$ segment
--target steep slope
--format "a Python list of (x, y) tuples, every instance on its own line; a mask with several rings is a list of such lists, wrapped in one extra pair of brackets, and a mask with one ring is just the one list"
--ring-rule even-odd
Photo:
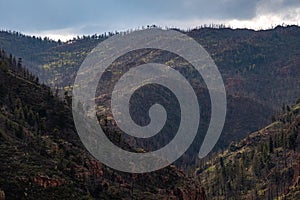
[(35, 55), (38, 53), (43, 52), (51, 48), (59, 45), (61, 43), (48, 39), (50, 38), (43, 38), (32, 36), (27, 36), (18, 32), (13, 31), (0, 31), (0, 46), (6, 50), (7, 52), (12, 53), (16, 56), (21, 57), (29, 61), (35, 61)]
[(103, 165), (94, 159), (83, 147), (75, 130), (69, 105), (70, 98), (66, 97), (64, 102), (58, 100), (56, 96), (52, 94), (49, 87), (39, 84), (37, 79), (21, 66), (14, 66), (5, 52), (1, 50), (0, 55), (0, 172), (0, 196), (4, 196), (8, 199), (133, 199), (205, 199), (205, 193), (202, 187), (195, 181), (186, 177), (183, 173), (173, 166), (148, 174), (134, 175), (118, 172)]
[(215, 61), (225, 80), (227, 93), (236, 94), (249, 97), (270, 106), (274, 108), (280, 107), (282, 103), (291, 104), (294, 100), (300, 96), (300, 86), (299, 82), (300, 72), (299, 66), (300, 62), (299, 52), (300, 52), (300, 26), (290, 26), (286, 27), (278, 26), (276, 28), (264, 31), (256, 31), (244, 29), (237, 30), (227, 29), (198, 29), (187, 33), (205, 47)]
[[(299, 58), (300, 46), (300, 26), (289, 26), (285, 27), (279, 26), (273, 29), (260, 31), (255, 31), (246, 29), (214, 28), (200, 28), (185, 32), (201, 44), (210, 54), (218, 66), (225, 81), (227, 91), (232, 95), (246, 96), (268, 105), (274, 108), (278, 108), (283, 103), (289, 104), (299, 96), (299, 81), (300, 71), (298, 67), (300, 62)], [(114, 34), (107, 34), (88, 36), (84, 36), (65, 43), (60, 43), (45, 39), (26, 36), (19, 33), (2, 31), (0, 34), (0, 48), (6, 49), (10, 53), (23, 58), (25, 63), (33, 63), (41, 69), (40, 74), (42, 82), (62, 87), (72, 85), (77, 71), (80, 65), (88, 53), (100, 42)], [(163, 61), (167, 64), (172, 64), (177, 58), (168, 57), (171, 59)], [(156, 56), (162, 58), (158, 53)]]
[[(89, 52), (100, 42), (112, 35), (112, 33), (108, 34), (78, 37), (64, 43), (60, 41), (57, 42), (46, 37), (44, 38), (33, 36), (28, 36), (15, 31), (0, 31), (0, 48), (5, 50), (9, 53), (22, 58), (28, 69), (36, 75), (38, 75), (41, 81), (53, 86), (66, 86), (70, 85), (72, 81), (68, 76), (74, 77), (74, 68), (78, 67)], [(71, 74), (66, 77), (65, 74)]]
[[(227, 147), (232, 140), (238, 140), (250, 133), (266, 125), (270, 122), (271, 117), (275, 112), (283, 103), (288, 104), (300, 95), (300, 68), (298, 67), (300, 63), (299, 57), (300, 47), (300, 27), (296, 26), (283, 27), (279, 26), (273, 29), (262, 31), (256, 31), (244, 29), (238, 29), (222, 28), (218, 29), (212, 28), (202, 28), (184, 32), (200, 43), (210, 54), (216, 63), (223, 77), (228, 97), (228, 114), (224, 130), (216, 149)], [(42, 49), (32, 55), (33, 59), (37, 66), (43, 71), (39, 73), (40, 80), (52, 86), (57, 86), (62, 89), (70, 91), (78, 69), (87, 54), (100, 42), (107, 38), (110, 35), (88, 36), (80, 38), (61, 44), (56, 44), (48, 48)], [(119, 66), (132, 66), (138, 63), (143, 63), (149, 61), (167, 64), (178, 69), (197, 87), (199, 86), (203, 88), (195, 88), (197, 94), (199, 98), (206, 97), (202, 91), (206, 85), (198, 81), (199, 77), (190, 69), (188, 63), (177, 57), (161, 51), (151, 51), (147, 53), (142, 51), (130, 59), (130, 56), (119, 60)], [(118, 69), (107, 73), (112, 73), (111, 83), (117, 79), (121, 71), (117, 65), (113, 65)], [(204, 126), (207, 126), (210, 112), (206, 112), (207, 115), (201, 116), (204, 121)], [(109, 91), (104, 95), (103, 101), (109, 101), (108, 95)], [(209, 101), (206, 100), (202, 107), (209, 107)], [(28, 56), (24, 54), (24, 63), (28, 60)], [(4, 49), (9, 43), (9, 42), (4, 45)]]
[(43, 70), (37, 65), (38, 63), (37, 57), (36, 55), (49, 49), (57, 46), (62, 43), (53, 41), (48, 38), (43, 38), (32, 36), (27, 36), (18, 32), (12, 31), (0, 31), (0, 47), (1, 49), (5, 49), (8, 53), (15, 55), (17, 57), (22, 57), (24, 62), (28, 66), (29, 70), (37, 75), (39, 75), (43, 74)]
[(240, 142), (231, 144), (229, 148), (225, 151), (220, 153), (210, 160), (204, 163), (202, 167), (198, 169), (196, 173), (204, 186), (205, 184), (209, 199), (300, 199), (300, 105), (300, 98), (296, 105), (284, 107), (284, 113), (276, 118), (272, 124), (256, 132), (251, 134), (246, 138)]

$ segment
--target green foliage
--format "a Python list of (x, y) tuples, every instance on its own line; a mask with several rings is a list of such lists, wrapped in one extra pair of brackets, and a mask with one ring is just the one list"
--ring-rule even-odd
[[(144, 195), (143, 188), (155, 196), (158, 190), (165, 191), (164, 195), (174, 192), (179, 187), (185, 188), (193, 185), (175, 169), (156, 172), (153, 177), (142, 175), (135, 183), (126, 175), (104, 168), (104, 175), (99, 178), (92, 171), (86, 161), (92, 159), (82, 146), (75, 131), (70, 112), (71, 98), (67, 92), (64, 96), (64, 103), (58, 100), (58, 93), (54, 96), (49, 88), (39, 83), (39, 78), (48, 84), (60, 89), (65, 88), (72, 84), (78, 68), (90, 50), (113, 33), (105, 34), (101, 36), (84, 36), (65, 43), (25, 36), (19, 33), (1, 31), (0, 36), (0, 47), (23, 58), (16, 58), (12, 54), (8, 55), (1, 49), (0, 54), (0, 99), (1, 117), (0, 126), (1, 148), (0, 185), (7, 185), (5, 189), (12, 199), (24, 198), (24, 191), (29, 188), (28, 194), (36, 194), (32, 198), (56, 196), (64, 189), (66, 195), (62, 198), (97, 197), (104, 199), (116, 198), (122, 194), (128, 199), (135, 195)], [(265, 31), (237, 30), (221, 27), (217, 29), (204, 27), (186, 32), (206, 48), (215, 61), (223, 76), (228, 92), (228, 117), (223, 136), (220, 140), (221, 147), (227, 147), (233, 138), (237, 140), (266, 123), (273, 112), (273, 107), (278, 108), (284, 102), (289, 103), (299, 96), (299, 29), (296, 25), (288, 27), (278, 27), (272, 30)], [(296, 121), (299, 112), (293, 107), (284, 105), (282, 109), (287, 115), (277, 115), (272, 119), (274, 123), (269, 127), (239, 143), (233, 143), (228, 151), (215, 161), (201, 174), (211, 198), (219, 198), (227, 199), (241, 197), (256, 199), (262, 197), (273, 199), (275, 187), (278, 194), (285, 194), (291, 185), (293, 175), (298, 170), (293, 170), (294, 159), (291, 155), (298, 155), (299, 131)], [(30, 178), (45, 174), (51, 178), (65, 179), (67, 184), (60, 187), (46, 189), (32, 184)], [(179, 58), (159, 52), (148, 51), (145, 60), (159, 61), (175, 66)], [(180, 62), (182, 73), (193, 82), (199, 78), (184, 62)], [(108, 133), (112, 141), (120, 143), (120, 133), (113, 130)], [(181, 161), (181, 166), (189, 165), (189, 162), (194, 162), (190, 155), (184, 155)], [(129, 66), (132, 62), (127, 58), (118, 60), (121, 66)], [(22, 64), (28, 65), (31, 72), (38, 74), (40, 78), (34, 77)], [(120, 71), (117, 70), (110, 78), (116, 78)], [(200, 89), (196, 92), (202, 97), (204, 92)], [(109, 130), (109, 123), (107, 119), (105, 129)], [(143, 58), (132, 57), (144, 62)], [(121, 183), (125, 185), (124, 189), (120, 187)], [(81, 173), (84, 177), (76, 177)], [(42, 66), (42, 70), (35, 66)], [(297, 189), (292, 189), (296, 193)]]
[[(86, 150), (81, 142), (74, 126), (70, 105), (70, 98), (66, 92), (65, 103), (54, 95), (49, 88), (23, 73), (24, 69), (13, 64), (13, 55), (10, 62), (10, 56), (4, 56), (0, 53), (0, 63), (5, 63), (6, 70), (0, 70), (0, 86), (0, 90), (0, 185), (5, 194), (7, 199), (121, 199), (156, 199), (158, 191), (160, 191), (159, 198), (168, 198), (170, 193), (174, 193), (180, 189), (186, 194), (192, 193), (201, 195), (205, 195), (201, 190), (200, 185), (184, 175), (178, 169), (170, 167), (153, 173), (149, 175), (139, 175), (134, 178), (128, 174), (115, 171), (106, 167), (94, 159)], [(111, 129), (110, 135), (117, 135)]]
[[(202, 180), (202, 184), (207, 186), (205, 190), (209, 191), (208, 198), (213, 199), (249, 199), (249, 195), (258, 199), (277, 199), (281, 196), (292, 196), (299, 193), (300, 188), (297, 184), (295, 177), (299, 177), (299, 171), (300, 167), (299, 162), (300, 155), (299, 140), (300, 113), (291, 117), (299, 107), (297, 105), (293, 106), (284, 106), (285, 113), (277, 117), (281, 120), (275, 122), (269, 126), (249, 135), (247, 138), (236, 144), (232, 145), (225, 151), (210, 160), (209, 163), (200, 175), (200, 180)], [(217, 170), (214, 171), (210, 170), (214, 166)]]

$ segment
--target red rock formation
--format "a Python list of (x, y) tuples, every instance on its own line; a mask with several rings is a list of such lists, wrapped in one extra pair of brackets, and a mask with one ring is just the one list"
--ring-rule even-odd
[(90, 175), (92, 175), (98, 178), (102, 176), (103, 175), (102, 166), (100, 162), (93, 160), (89, 160), (85, 162), (87, 163), (86, 164)]
[(65, 184), (65, 180), (64, 179), (50, 178), (46, 176), (40, 176), (32, 178), (32, 182), (36, 184), (45, 188), (50, 187), (57, 187), (62, 185)]

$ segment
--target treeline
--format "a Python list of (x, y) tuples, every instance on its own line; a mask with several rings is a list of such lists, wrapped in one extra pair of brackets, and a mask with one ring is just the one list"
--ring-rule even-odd
[[(159, 28), (169, 30), (177, 30), (183, 32), (189, 32), (193, 30), (206, 29), (226, 29), (226, 28), (230, 29), (233, 27), (229, 26), (231, 25), (210, 23), (211, 24), (203, 24), (199, 26), (183, 29), (179, 27), (175, 26), (171, 27), (165, 26), (165, 27), (154, 25), (156, 24), (138, 27), (134, 29), (129, 29), (125, 31), (110, 31), (99, 34), (76, 36), (66, 42), (69, 42), (79, 40), (100, 39), (106, 39), (114, 35), (122, 34), (126, 34), (130, 33), (134, 31), (147, 29), (152, 28)], [(0, 30), (0, 33), (8, 34), (19, 37), (20, 38), (32, 39), (37, 41), (49, 43), (56, 43), (60, 44), (64, 43), (60, 40), (56, 41), (46, 36), (42, 38), (41, 36), (34, 36), (26, 35), (22, 33), (17, 31), (7, 30)], [(284, 23), (275, 27), (271, 26), (270, 29), (288, 27), (292, 26), (294, 25), (289, 25)]]
[(51, 43), (56, 43), (56, 41), (49, 38), (50, 37), (46, 37), (42, 38), (41, 36), (32, 36), (23, 34), (17, 31), (7, 30), (1, 30), (0, 33), (5, 34), (9, 34), (17, 37), (20, 38), (32, 39), (37, 41)]
[(23, 58), (17, 58), (11, 54), (8, 55), (3, 49), (0, 49), (0, 59), (1, 65), (4, 69), (4, 66), (8, 66), (7, 70), (11, 70), (15, 75), (23, 76), (22, 77), (30, 81), (37, 83), (39, 83), (39, 78), (31, 73), (27, 68), (23, 66), (22, 59)]

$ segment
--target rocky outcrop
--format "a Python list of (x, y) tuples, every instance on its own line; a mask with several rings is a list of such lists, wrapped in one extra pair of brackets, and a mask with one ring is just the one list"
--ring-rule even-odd
[(47, 176), (40, 176), (32, 178), (32, 182), (36, 184), (45, 188), (52, 187), (57, 187), (62, 185), (65, 184), (65, 180), (63, 179), (54, 178), (50, 178)]
[(86, 164), (90, 174), (98, 178), (102, 176), (103, 174), (102, 168), (102, 164), (100, 162), (93, 160), (89, 160), (85, 162), (87, 163)]

